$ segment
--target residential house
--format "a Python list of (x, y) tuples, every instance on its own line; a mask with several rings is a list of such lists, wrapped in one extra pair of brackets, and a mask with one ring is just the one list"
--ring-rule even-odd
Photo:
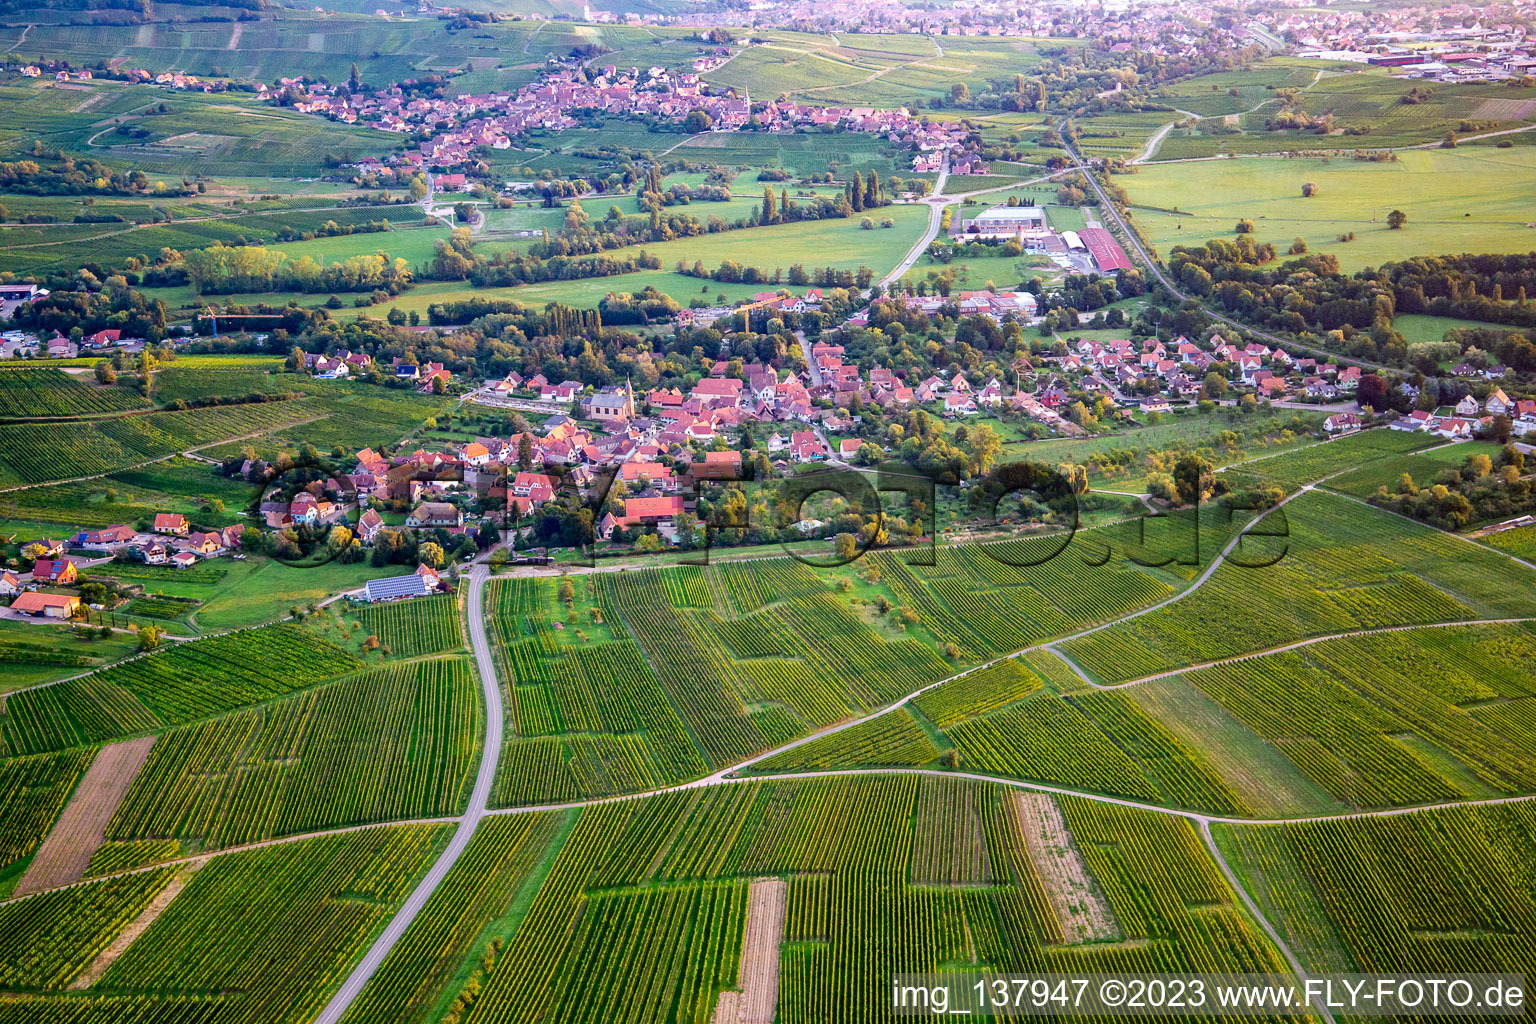
[(1515, 404), (1502, 389), (1498, 387), (1488, 398), (1485, 404), (1486, 411), (1492, 415), (1512, 416), (1515, 410)]
[(194, 531), (189, 535), (188, 545), (184, 550), (203, 555), (211, 555), (217, 553), (223, 546), (221, 534), (216, 532), (200, 532)]
[(364, 512), (357, 522), (356, 534), (360, 542), (366, 545), (371, 545), (378, 533), (385, 525), (382, 516), (374, 509), (370, 508)]
[(1330, 434), (1335, 434), (1351, 432), (1360, 429), (1361, 421), (1358, 415), (1352, 412), (1342, 412), (1329, 416), (1324, 422), (1323, 427), (1324, 431)]
[(789, 448), (792, 459), (802, 463), (816, 461), (822, 461), (828, 458), (829, 453), (814, 431), (794, 431)]
[(695, 479), (739, 480), (742, 475), (742, 456), (740, 451), (707, 451), (703, 461), (694, 463), (691, 471)]
[(116, 525), (97, 530), (85, 531), (76, 536), (76, 546), (89, 550), (109, 551), (132, 541), (136, 535), (135, 531), (127, 525)]
[(33, 565), (32, 576), (34, 583), (45, 583), (57, 585), (72, 585), (78, 579), (78, 572), (74, 564), (66, 559), (52, 559), (40, 558)]
[(153, 529), (155, 533), (179, 536), (185, 536), (189, 531), (190, 525), (186, 517), (179, 513), (157, 513), (153, 521)]
[(974, 415), (977, 411), (977, 406), (975, 398), (968, 394), (951, 393), (944, 396), (944, 415), (948, 416), (967, 415)]

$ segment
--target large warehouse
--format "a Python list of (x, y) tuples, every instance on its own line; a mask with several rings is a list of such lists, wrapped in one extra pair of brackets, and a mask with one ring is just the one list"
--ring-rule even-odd
[(1014, 236), (1021, 232), (1026, 236), (1042, 234), (1049, 231), (1045, 210), (1038, 206), (1012, 206), (1000, 205), (990, 208), (975, 217), (962, 221), (961, 234), (987, 236)]

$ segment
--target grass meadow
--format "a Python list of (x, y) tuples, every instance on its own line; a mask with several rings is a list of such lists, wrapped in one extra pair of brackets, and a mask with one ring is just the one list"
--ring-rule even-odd
[[(1536, 152), (1529, 147), (1505, 149), (1471, 145), (1451, 150), (1405, 151), (1393, 163), (1280, 157), (1146, 165), (1136, 174), (1116, 178), (1131, 196), (1134, 222), (1164, 256), (1176, 244), (1199, 245), (1214, 237), (1232, 238), (1235, 223), (1244, 217), (1254, 221), (1256, 239), (1274, 243), (1282, 254), (1299, 235), (1312, 251), (1333, 253), (1347, 272), (1408, 256), (1479, 252), (1523, 252), (1536, 250), (1536, 217), (1528, 198), (1536, 193)], [(1388, 230), (1386, 216), (1394, 208), (1409, 215), (1405, 229)], [(1308, 181), (1319, 187), (1313, 198), (1302, 198), (1301, 187)], [(1340, 243), (1337, 236), (1354, 231), (1354, 241)]]

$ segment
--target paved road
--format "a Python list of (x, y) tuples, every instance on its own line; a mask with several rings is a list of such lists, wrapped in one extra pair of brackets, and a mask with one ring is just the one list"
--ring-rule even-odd
[(929, 222), (925, 233), (908, 252), (900, 264), (877, 282), (883, 290), (900, 279), (917, 261), (939, 232), (947, 199), (944, 194), (949, 171), (949, 156), (947, 152), (943, 158), (933, 192), (922, 200), (930, 209)]
[(812, 345), (807, 339), (803, 330), (798, 329), (792, 332), (798, 343), (804, 359), (808, 365), (810, 378), (812, 386), (820, 386), (824, 382), (820, 369), (812, 355)]
[(502, 744), (503, 707), (483, 615), (483, 597), (488, 574), (486, 566), (478, 563), (471, 571), (467, 614), (471, 644), (483, 690), (486, 713), (486, 726), (480, 764), (468, 806), (446, 848), (317, 1018), (315, 1024), (337, 1024), (420, 912), (464, 851), (487, 809)]

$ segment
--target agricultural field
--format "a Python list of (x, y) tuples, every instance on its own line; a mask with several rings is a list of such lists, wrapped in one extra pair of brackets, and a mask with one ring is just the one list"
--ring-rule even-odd
[[(1528, 913), (1533, 899), (1528, 871), (1533, 823), (1531, 803), (1427, 810), (1403, 816), (1267, 826), (1214, 826), (1216, 842), (1260, 908), (1309, 971), (1391, 971), (1413, 964), (1416, 971), (1466, 971), (1497, 964), (1521, 967), (1532, 962), (1533, 923)], [(1453, 877), (1458, 883), (1447, 889), (1437, 882)]]
[(41, 843), (77, 781), (88, 766), (95, 752), (92, 748), (86, 747), (64, 751), (0, 759), (0, 894), (7, 894), (21, 876), (30, 857)]
[(464, 661), (436, 660), (378, 670), (166, 732), (160, 738), (106, 830), (108, 846), (174, 840), (180, 852), (215, 849), (326, 828), (385, 821), (452, 816), (460, 811), (483, 726), (478, 691)]
[[(721, 993), (752, 990), (757, 973), (749, 942), (758, 913), (773, 923), (780, 973), (768, 1012), (791, 1022), (816, 1019), (840, 1002), (860, 1020), (881, 1008), (892, 972), (987, 965), (1003, 970), (1136, 969), (1154, 971), (1197, 962), (1232, 969), (1271, 969), (1279, 955), (1250, 927), (1189, 822), (1067, 798), (1037, 807), (1005, 787), (957, 780), (875, 777), (745, 783), (582, 808), (510, 941), (490, 957), (471, 946), (458, 999), (472, 1002), (474, 1020), (502, 1021), (537, 1011), (544, 1020), (571, 1021), (598, 1002), (608, 1019), (646, 1019), (641, 1007), (618, 1001), (626, 992), (655, 992), (653, 999), (685, 1007), (689, 1020), (706, 1020)], [(1070, 899), (1058, 888), (1063, 846), (1090, 896)], [(624, 984), (593, 992), (593, 965), (601, 956)], [(785, 878), (783, 889), (745, 884), (765, 876)], [(647, 913), (658, 923), (646, 929), (624, 927)], [(469, 902), (471, 920), (494, 912)], [(492, 926), (485, 934), (488, 949), (504, 931)], [(1149, 889), (1165, 894), (1155, 902), (1136, 897)], [(1036, 842), (1036, 820), (1048, 838)]]
[(1362, 807), (1407, 805), (1529, 791), (1536, 787), (1531, 747), (1533, 723), (1529, 717), (1536, 684), (1529, 671), (1530, 652), (1536, 649), (1536, 634), (1523, 625), (1426, 629), (1323, 641), (1291, 651), (1184, 673), (1186, 680), (1276, 747), (1315, 783), (1345, 804)]
[[(1536, 151), (1525, 145), (1503, 150), (1482, 144), (1453, 149), (1404, 150), (1389, 162), (1357, 161), (1342, 155), (1329, 158), (1271, 156), (1189, 163), (1152, 163), (1116, 180), (1130, 195), (1132, 220), (1143, 237), (1165, 257), (1174, 245), (1201, 246), (1210, 238), (1233, 238), (1238, 219), (1253, 220), (1256, 240), (1273, 243), (1283, 255), (1298, 236), (1306, 241), (1310, 251), (1333, 254), (1346, 273), (1412, 255), (1447, 255), (1468, 252), (1526, 253), (1536, 247), (1529, 211), (1516, 197), (1536, 189)], [(1389, 230), (1386, 215), (1396, 208), (1409, 215), (1405, 228)], [(1300, 189), (1308, 181), (1318, 187), (1315, 196), (1304, 198)], [(1340, 243), (1339, 236), (1354, 231), (1355, 239)], [(1175, 134), (1158, 155), (1167, 156)], [(1478, 189), (1465, 188), (1467, 181), (1478, 181)], [(1361, 145), (1380, 145), (1367, 137)]]
[(1264, 537), (1248, 537), (1233, 554), (1248, 567), (1227, 560), (1215, 569), (1202, 587), (1187, 598), (1118, 626), (1065, 641), (1058, 648), (1091, 675), (1103, 681), (1123, 681), (1274, 647), (1312, 637), (1387, 626), (1527, 616), (1536, 612), (1527, 589), (1504, 586), (1513, 565), (1499, 555), (1344, 497), (1311, 490), (1295, 498), (1267, 519)]
[(1495, 549), (1528, 561), (1536, 559), (1536, 530), (1528, 526), (1486, 535), (1478, 539), (1482, 543)]
[(0, 666), (4, 666), (0, 693), (79, 674), (118, 659), (137, 648), (121, 635), (104, 638), (95, 632), (70, 626), (42, 627), (9, 621), (0, 621)]
[(250, 703), (279, 696), (357, 667), (351, 655), (291, 624), (231, 633), (178, 645), (79, 678), (23, 691), (8, 697), (0, 723), (6, 753), (12, 754), (40, 753), (176, 725)]
[(446, 651), (463, 645), (456, 600), (452, 597), (444, 596), (362, 608), (355, 617), (370, 636), (376, 637), (388, 654), (402, 658), (411, 658)]
[(140, 407), (144, 404), (144, 398), (130, 389), (113, 386), (98, 386), (92, 378), (52, 368), (20, 369), (5, 367), (0, 373), (0, 418), (28, 418), (69, 417), (118, 411)]
[(62, 433), (58, 424), (0, 424), (0, 484), (32, 484), (100, 475), (161, 459), (186, 450), (287, 428), (324, 416), (324, 410), (303, 399), (182, 412), (161, 412), (71, 423)]
[[(228, 854), (187, 866), (115, 877), (1, 906), (7, 941), (31, 954), (25, 961), (6, 957), (14, 972), (6, 1015), (16, 1021), (89, 1020), (102, 1013), (148, 1021), (183, 1021), (214, 1009), (225, 1019), (244, 1022), (303, 1022), (318, 1012), (338, 971), (344, 971), (398, 905), (447, 837), (447, 826), (422, 824), (356, 831)], [(129, 934), (121, 949), (115, 941)]]
[[(1241, 73), (1247, 83), (1235, 83), (1239, 96), (1235, 99), (1219, 86), (1224, 76), (1216, 79), (1218, 98), (1210, 96), (1208, 83), (1196, 78), (1180, 84), (1167, 102), (1181, 108), (1183, 96), (1200, 97), (1189, 112), (1204, 115), (1188, 129), (1174, 132), (1158, 150), (1160, 160), (1317, 150), (1348, 151), (1437, 145), (1448, 130), (1465, 136), (1527, 127), (1530, 110), (1501, 83), (1435, 84), (1429, 88), (1406, 77), (1393, 77), (1391, 69), (1309, 60), (1304, 65), (1307, 82), (1296, 82), (1295, 61)], [(1278, 87), (1295, 88), (1299, 108), (1317, 119), (1331, 115), (1332, 132), (1325, 134), (1300, 129), (1268, 130), (1265, 125), (1280, 109), (1280, 99), (1266, 91), (1262, 98), (1251, 86), (1259, 75)], [(1463, 122), (1476, 128), (1470, 133)]]
[(1468, 441), (1436, 446), (1381, 458), (1359, 468), (1330, 478), (1325, 485), (1329, 488), (1364, 498), (1373, 497), (1382, 486), (1394, 491), (1399, 486), (1401, 476), (1406, 473), (1418, 484), (1431, 487), (1442, 473), (1459, 469), (1467, 459), (1475, 455), (1484, 455), (1496, 459), (1502, 447), (1489, 442)]
[(1421, 433), (1383, 430), (1372, 430), (1347, 435), (1331, 440), (1266, 457), (1260, 456), (1227, 467), (1223, 474), (1233, 487), (1275, 484), (1289, 490), (1320, 481), (1332, 482), (1335, 477), (1350, 479), (1349, 473), (1422, 449), (1438, 447), (1444, 443), (1442, 439)]

